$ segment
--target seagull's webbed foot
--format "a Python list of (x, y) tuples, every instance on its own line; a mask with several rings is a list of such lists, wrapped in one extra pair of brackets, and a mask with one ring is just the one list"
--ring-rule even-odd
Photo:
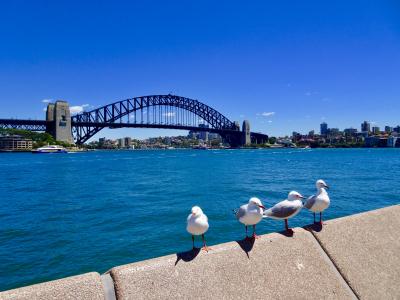
[(212, 249), (206, 246), (202, 247), (202, 250), (208, 253), (208, 252), (212, 250)]

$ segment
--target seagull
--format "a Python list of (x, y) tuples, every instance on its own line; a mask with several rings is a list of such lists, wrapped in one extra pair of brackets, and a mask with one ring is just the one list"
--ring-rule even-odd
[(208, 252), (209, 248), (207, 248), (204, 235), (207, 231), (209, 227), (208, 220), (207, 216), (203, 213), (202, 209), (198, 206), (194, 206), (191, 210), (191, 214), (187, 217), (187, 230), (192, 236), (193, 249), (195, 249), (194, 242), (194, 236), (197, 235), (202, 235), (203, 247), (202, 249)]
[(317, 194), (312, 196), (307, 199), (304, 205), (306, 208), (313, 212), (314, 218), (314, 223), (316, 223), (315, 220), (315, 213), (318, 212), (320, 213), (320, 222), (319, 222), (322, 226), (322, 213), (325, 209), (329, 207), (330, 203), (330, 199), (326, 189), (329, 189), (328, 185), (321, 179), (320, 179), (316, 181)]
[(288, 195), (287, 200), (282, 201), (278, 203), (271, 208), (265, 211), (264, 212), (263, 218), (269, 218), (283, 220), (285, 221), (285, 230), (293, 234), (293, 230), (288, 228), (288, 219), (295, 216), (299, 213), (303, 206), (301, 199), (305, 198), (299, 193), (295, 191), (291, 191)]
[(252, 197), (247, 204), (242, 205), (237, 211), (235, 211), (236, 216), (239, 221), (240, 222), (245, 225), (246, 233), (246, 238), (248, 237), (247, 234), (247, 230), (249, 225), (253, 225), (253, 233), (252, 237), (257, 239), (256, 230), (256, 224), (260, 222), (262, 218), (263, 214), (263, 209), (266, 209), (265, 208), (262, 204), (261, 200), (255, 197)]

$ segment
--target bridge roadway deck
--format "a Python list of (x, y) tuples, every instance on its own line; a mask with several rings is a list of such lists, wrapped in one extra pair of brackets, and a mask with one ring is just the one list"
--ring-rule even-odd
[(294, 229), (294, 235), (290, 237), (280, 233), (273, 233), (264, 235), (254, 243), (250, 240), (214, 245), (209, 253), (197, 250), (148, 260), (112, 268), (107, 274), (90, 273), (7, 291), (0, 293), (0, 299), (163, 299), (172, 298), (185, 299), (189, 298), (212, 299), (400, 299), (400, 290), (397, 285), (400, 275), (400, 204), (390, 207), (328, 221), (322, 229), (315, 226)]

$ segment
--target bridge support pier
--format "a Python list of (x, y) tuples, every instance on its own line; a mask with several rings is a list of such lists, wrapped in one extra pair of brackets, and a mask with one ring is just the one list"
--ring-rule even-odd
[(71, 124), (71, 118), (69, 106), (68, 102), (64, 101), (58, 100), (55, 104), (51, 103), (48, 104), (46, 114), (47, 127), (46, 131), (53, 136), (55, 140), (68, 143), (73, 144), (74, 142), (72, 135)]
[(243, 146), (252, 144), (251, 143), (251, 140), (250, 125), (248, 120), (244, 120), (243, 122), (242, 129), (242, 144)]

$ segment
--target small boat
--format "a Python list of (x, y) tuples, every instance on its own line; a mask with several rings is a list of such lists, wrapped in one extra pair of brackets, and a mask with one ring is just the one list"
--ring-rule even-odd
[(41, 147), (37, 149), (32, 150), (31, 152), (34, 154), (51, 153), (67, 153), (67, 151), (64, 147), (57, 145), (49, 145), (47, 146)]

